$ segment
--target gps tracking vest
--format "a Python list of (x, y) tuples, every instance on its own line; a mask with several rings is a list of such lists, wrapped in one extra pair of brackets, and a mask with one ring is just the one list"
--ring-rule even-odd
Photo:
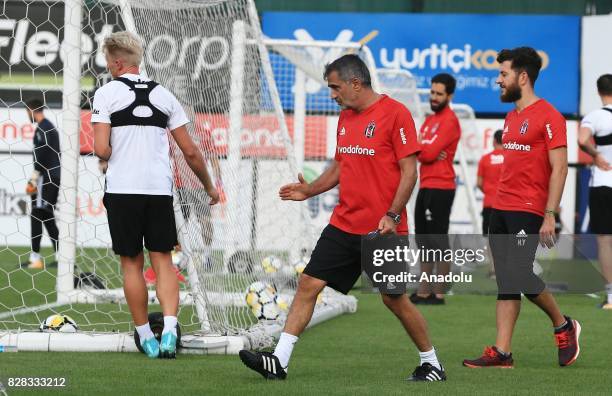
[[(148, 126), (153, 126), (166, 129), (169, 117), (150, 103), (149, 96), (150, 92), (159, 84), (153, 81), (144, 82), (140, 81), (134, 81), (121, 77), (113, 79), (127, 85), (135, 94), (135, 99), (133, 103), (127, 107), (121, 110), (115, 112), (110, 115), (111, 127), (116, 127), (133, 125)], [(153, 113), (147, 117), (140, 117), (133, 114), (133, 111), (140, 106), (148, 107)]]
[[(612, 134), (607, 134), (609, 135), (601, 136), (594, 136), (594, 140), (596, 145), (599, 146), (603, 146), (612, 145)], [(603, 110), (612, 113), (612, 109), (605, 107), (601, 109)]]

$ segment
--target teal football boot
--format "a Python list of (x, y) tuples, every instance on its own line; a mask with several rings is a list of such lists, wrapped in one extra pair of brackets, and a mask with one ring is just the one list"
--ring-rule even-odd
[(162, 333), (161, 343), (159, 348), (160, 352), (160, 358), (169, 359), (174, 359), (176, 356), (176, 352), (177, 336), (170, 332)]
[(154, 359), (159, 357), (160, 351), (160, 345), (156, 338), (154, 337), (153, 337), (141, 342), (141, 345), (146, 355), (150, 358)]

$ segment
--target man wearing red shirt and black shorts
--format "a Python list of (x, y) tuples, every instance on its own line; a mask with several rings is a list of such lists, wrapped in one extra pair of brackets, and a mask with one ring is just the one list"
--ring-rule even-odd
[[(334, 211), (329, 224), (323, 231), (310, 260), (299, 280), (298, 287), (282, 333), (273, 353), (263, 352), (240, 351), (240, 357), (244, 364), (269, 379), (286, 379), (289, 360), (295, 343), (311, 319), (318, 294), (327, 286), (347, 294), (361, 274), (361, 237), (376, 229), (382, 234), (408, 234), (406, 205), (416, 182), (416, 156), (419, 150), (414, 123), (410, 113), (401, 103), (372, 91), (369, 71), (364, 63), (357, 55), (345, 55), (326, 66), (324, 75), (331, 90), (331, 97), (342, 107), (337, 128), (337, 147), (334, 161), (314, 182), (308, 183), (298, 174), (299, 182), (280, 187), (280, 197), (284, 200), (301, 201), (339, 186), (339, 202)], [(398, 318), (420, 352), (421, 362), (409, 379), (419, 381), (439, 381), (447, 379), (444, 370), (438, 361), (427, 332), (425, 319), (405, 295), (382, 295), (383, 302)]]
[(490, 220), (489, 236), (497, 278), (498, 294), (496, 310), (497, 334), (495, 345), (486, 347), (482, 356), (473, 360), (464, 360), (463, 365), (471, 368), (482, 367), (493, 367), (508, 368), (513, 367), (511, 348), (512, 335), (520, 311), (521, 293), (546, 313), (551, 320), (558, 347), (558, 362), (560, 366), (568, 366), (576, 360), (580, 351), (579, 344), (580, 324), (567, 316), (562, 315), (552, 294), (546, 290), (545, 284), (532, 270), (538, 243), (551, 248), (555, 242), (555, 209), (559, 207), (568, 167), (567, 162), (566, 124), (564, 118), (551, 104), (535, 95), (534, 85), (542, 65), (542, 59), (534, 49), (529, 47), (522, 47), (509, 50), (502, 50), (496, 58), (500, 65), (497, 83), (501, 89), (501, 101), (514, 103), (516, 108), (506, 116), (503, 133), (504, 162), (496, 198)]
[[(484, 193), (482, 216), (482, 231), (484, 238), (488, 237), (489, 223), (490, 217), (497, 191), (503, 160), (502, 130), (498, 130), (494, 134), (493, 143), (494, 150), (484, 155), (479, 161), (477, 175), (477, 186)], [(494, 279), (495, 275), (492, 257), (488, 254), (490, 263), (489, 277)], [(487, 250), (488, 253), (491, 251)]]
[[(420, 140), (422, 148), (417, 160), (421, 163), (420, 172), (420, 184), (415, 207), (415, 227), (416, 241), (419, 248), (444, 250), (449, 249), (448, 234), (451, 210), (455, 194), (456, 185), (453, 161), (461, 133), (460, 122), (450, 107), (456, 84), (455, 80), (450, 74), (442, 73), (433, 77), (430, 92), (430, 108), (435, 113), (427, 117), (420, 130)], [(412, 302), (418, 304), (443, 304), (447, 284), (440, 283), (432, 286), (429, 282), (421, 282), (418, 291), (410, 296)], [(431, 262), (421, 261), (421, 273), (433, 274), (434, 265), (438, 275), (446, 275), (450, 270), (450, 262)]]
[(504, 158), (503, 153), (502, 137), (503, 131), (498, 129), (494, 134), (493, 139), (493, 144), (494, 150), (484, 155), (479, 161), (477, 175), (477, 186), (484, 193), (482, 217), (483, 219), (482, 228), (484, 237), (488, 235), (490, 214), (493, 209), (492, 207), (497, 193), (498, 184), (500, 177)]

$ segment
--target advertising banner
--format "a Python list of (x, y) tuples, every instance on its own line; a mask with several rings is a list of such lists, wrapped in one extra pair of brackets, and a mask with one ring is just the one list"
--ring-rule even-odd
[[(543, 60), (543, 69), (537, 83), (538, 94), (547, 99), (564, 114), (576, 114), (578, 109), (580, 34), (580, 18), (576, 16), (534, 16), (512, 15), (444, 14), (401, 14), (277, 12), (265, 12), (263, 18), (263, 30), (266, 35), (273, 38), (287, 38), (301, 40), (357, 41), (375, 30), (380, 33), (367, 44), (373, 53), (377, 67), (409, 70), (414, 75), (420, 88), (429, 86), (431, 77), (438, 73), (446, 72), (454, 75), (457, 80), (456, 101), (469, 104), (479, 113), (505, 113), (511, 108), (511, 104), (502, 104), (499, 99), (499, 89), (495, 82), (497, 75), (496, 55), (500, 49), (527, 46), (537, 49)], [(307, 100), (308, 109), (316, 112), (318, 103), (326, 103), (322, 100)], [(289, 95), (284, 95), (283, 104), (288, 107), (292, 103)], [(329, 96), (325, 86), (320, 91), (311, 95)], [(559, 45), (559, 37), (563, 37), (563, 45)]]
[[(25, 109), (0, 110), (0, 149), (2, 164), (0, 171), (0, 224), (7, 238), (18, 238), (9, 242), (18, 245), (29, 245), (29, 198), (25, 193), (25, 185), (32, 170), (32, 139), (34, 127), (27, 118)], [(268, 177), (258, 179), (259, 203), (275, 199), (279, 186), (294, 181), (294, 177), (286, 167), (285, 151), (280, 131), (276, 122), (272, 117), (266, 122), (257, 121), (257, 128), (248, 117), (244, 119), (241, 143), (243, 180), (250, 180), (254, 168), (250, 159), (260, 158), (259, 173)], [(79, 165), (79, 212), (85, 228), (79, 231), (79, 240), (89, 246), (104, 246), (109, 240), (105, 226), (106, 216), (101, 202), (104, 180), (97, 167), (97, 160), (91, 156), (83, 156)], [(306, 179), (311, 182), (324, 171), (335, 151), (336, 116), (307, 116), (305, 159), (303, 172)], [(492, 138), (495, 131), (503, 127), (504, 119), (477, 119), (474, 123), (464, 125), (462, 132), (466, 153), (486, 153), (492, 150)], [(227, 119), (219, 115), (196, 114), (196, 129), (208, 131), (217, 154), (221, 156), (222, 177), (226, 186), (232, 182), (228, 177), (226, 156), (228, 152), (228, 130)], [(333, 189), (306, 202), (307, 214), (318, 232), (327, 224), (338, 199), (338, 189)], [(459, 233), (472, 232), (466, 193), (459, 191), (456, 195), (451, 220), (451, 231)], [(561, 217), (567, 231), (572, 232), (574, 228), (574, 214), (576, 183), (575, 171), (571, 169), (567, 179), (563, 197)], [(567, 121), (569, 163), (577, 162), (577, 121)], [(258, 245), (270, 244), (279, 239), (273, 234), (266, 234), (266, 223), (259, 220), (257, 229)], [(226, 209), (224, 204), (212, 211), (216, 230), (223, 229)], [(90, 125), (87, 120), (90, 113), (83, 111), (81, 141), (92, 143)], [(57, 110), (46, 110), (47, 117), (57, 124), (61, 133), (61, 112)], [(294, 221), (297, 205), (283, 205), (283, 212), (288, 221)], [(476, 162), (469, 162), (468, 169), (472, 184), (476, 184)], [(459, 190), (465, 188), (460, 168), (456, 166)], [(213, 246), (222, 246), (222, 232), (215, 233)], [(250, 195), (242, 193), (239, 207), (251, 208), (241, 200), (251, 201)], [(272, 217), (262, 205), (260, 220)], [(475, 191), (479, 211), (482, 198), (480, 191)], [(289, 116), (287, 120), (292, 135), (293, 120)], [(412, 220), (415, 193), (409, 211)], [(250, 187), (242, 186), (241, 191), (249, 193)], [(243, 241), (238, 245), (243, 246), (248, 242)], [(271, 178), (274, 173), (280, 176)]]

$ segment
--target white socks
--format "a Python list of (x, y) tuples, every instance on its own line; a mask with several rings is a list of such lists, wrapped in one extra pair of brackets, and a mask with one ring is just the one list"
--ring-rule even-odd
[(605, 289), (606, 287), (607, 299), (607, 303), (612, 303), (612, 283), (608, 283), (610, 284), (606, 284)]
[(141, 341), (141, 342), (154, 337), (154, 335), (152, 331), (148, 322), (143, 325), (137, 326), (136, 325), (136, 329)]
[(441, 370), (441, 366), (438, 360), (436, 355), (435, 348), (431, 347), (433, 348), (429, 351), (425, 352), (419, 352), (420, 360), (420, 366), (424, 363), (429, 363), (433, 366)]
[(281, 365), (286, 371), (288, 366), (291, 355), (294, 345), (298, 341), (298, 337), (288, 333), (282, 332), (279, 340), (276, 346), (273, 354), (278, 358)]
[(177, 317), (175, 316), (164, 316), (164, 326), (162, 334), (165, 333), (170, 332), (174, 334), (176, 337), (177, 333), (176, 334)]
[[(288, 366), (294, 345), (298, 341), (298, 337), (288, 333), (282, 332), (273, 354), (278, 358), (282, 367), (287, 371)], [(419, 352), (420, 360), (420, 364), (429, 363), (433, 366), (441, 370), (442, 369), (436, 355), (435, 348), (432, 347), (431, 351), (423, 352)]]
[[(148, 322), (144, 324), (135, 327), (138, 334), (141, 340), (143, 341), (154, 337), (154, 333), (152, 331)], [(176, 316), (164, 316), (164, 327), (162, 333), (171, 332), (176, 336), (176, 332), (177, 318)]]

